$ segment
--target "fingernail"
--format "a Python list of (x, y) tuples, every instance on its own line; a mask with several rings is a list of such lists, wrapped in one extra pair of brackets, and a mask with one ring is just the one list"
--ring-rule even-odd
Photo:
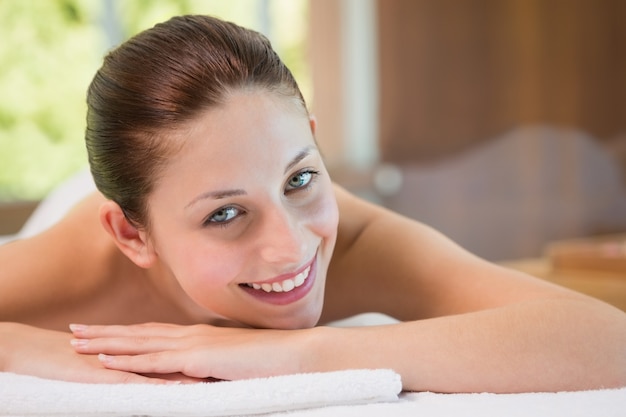
[(88, 325), (80, 324), (69, 324), (69, 327), (72, 332), (81, 332), (85, 330), (86, 330), (87, 326)]
[(82, 347), (86, 346), (89, 342), (89, 340), (87, 339), (71, 339), (70, 342), (71, 345), (75, 347)]
[(99, 361), (106, 364), (112, 362), (112, 357), (108, 355), (100, 353), (98, 356)]

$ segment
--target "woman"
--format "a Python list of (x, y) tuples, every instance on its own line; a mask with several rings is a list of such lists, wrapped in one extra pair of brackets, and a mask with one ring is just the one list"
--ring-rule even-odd
[[(599, 301), (486, 262), (470, 254), (430, 228), (360, 200), (331, 183), (314, 138), (315, 120), (310, 116), (294, 79), (262, 35), (207, 16), (176, 17), (140, 34), (109, 54), (89, 88), (86, 140), (91, 170), (99, 192), (79, 204), (58, 224), (38, 236), (0, 247), (1, 370), (59, 379), (98, 382), (151, 382), (235, 379), (301, 372), (362, 368), (392, 368), (401, 374), (405, 390), (514, 392), (572, 390), (626, 385), (626, 314)], [(365, 312), (381, 312), (402, 321), (396, 324), (359, 328), (326, 328), (323, 323)]]

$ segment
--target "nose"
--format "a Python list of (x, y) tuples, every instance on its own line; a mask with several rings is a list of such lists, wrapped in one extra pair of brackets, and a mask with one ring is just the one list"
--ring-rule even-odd
[(302, 262), (306, 246), (302, 227), (296, 219), (287, 210), (276, 208), (268, 212), (264, 217), (259, 237), (260, 253), (262, 258), (269, 263), (292, 264), (297, 267), (301, 261)]

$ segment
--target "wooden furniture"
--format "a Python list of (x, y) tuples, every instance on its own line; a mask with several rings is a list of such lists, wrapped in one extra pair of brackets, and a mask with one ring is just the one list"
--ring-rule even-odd
[(546, 255), (541, 258), (516, 260), (500, 263), (505, 266), (522, 271), (557, 284), (597, 298), (626, 311), (626, 246), (623, 246), (626, 241), (626, 234), (593, 238), (555, 242), (547, 246)]
[(15, 202), (0, 202), (0, 235), (9, 235), (18, 232), (24, 223), (29, 217), (40, 202), (34, 201), (17, 201)]
[(518, 125), (535, 124), (573, 127), (588, 132), (606, 144), (620, 141), (618, 134), (624, 130), (626, 90), (623, 78), (626, 67), (624, 51), (626, 2), (619, 0), (392, 0), (377, 0), (380, 86), (380, 154), (383, 161), (397, 163), (429, 162), (487, 141)]
[(604, 301), (626, 311), (626, 274), (621, 274), (616, 272), (600, 271), (577, 269), (554, 269), (547, 258), (535, 258), (504, 262), (500, 264), (511, 268), (522, 271), (554, 283), (594, 297)]

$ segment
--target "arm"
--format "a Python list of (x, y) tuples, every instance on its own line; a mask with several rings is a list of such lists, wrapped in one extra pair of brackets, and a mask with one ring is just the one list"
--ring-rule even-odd
[(17, 323), (0, 322), (0, 371), (37, 376), (43, 378), (78, 382), (119, 383), (150, 383), (157, 384), (168, 383), (167, 378), (178, 379), (185, 379), (176, 375), (164, 376), (160, 378), (151, 378), (127, 372), (105, 369), (95, 355), (78, 355), (72, 348), (70, 344), (72, 337), (70, 333), (39, 328)]
[(154, 324), (127, 327), (89, 326), (73, 333), (83, 342), (76, 349), (83, 353), (108, 353), (101, 359), (108, 368), (137, 372), (182, 372), (189, 376), (233, 379), (290, 373), (359, 368), (391, 368), (401, 373), (405, 390), (453, 392), (504, 392), (572, 390), (626, 385), (626, 315), (601, 302), (516, 272), (495, 266), (469, 254), (432, 229), (357, 199), (338, 188), (337, 193), (341, 215), (339, 237), (327, 284), (324, 320), (331, 320), (362, 312), (379, 311), (405, 321), (394, 325), (348, 329), (323, 327), (291, 331), (240, 329), (221, 329), (203, 325), (187, 327)]
[[(338, 190), (340, 213), (350, 213), (350, 222), (343, 221), (337, 248), (337, 263), (332, 265), (328, 301), (331, 306), (343, 306), (327, 313), (330, 317), (366, 311), (384, 312), (407, 323), (370, 329), (326, 329), (334, 347), (345, 346), (345, 354), (338, 361), (358, 367), (390, 367), (401, 372), (406, 389), (452, 391), (522, 391), (582, 389), (626, 385), (626, 314), (599, 301), (511, 270), (488, 263), (468, 253), (428, 227), (366, 203)], [(356, 300), (347, 308), (345, 299)], [(333, 358), (330, 352), (317, 357)]]

